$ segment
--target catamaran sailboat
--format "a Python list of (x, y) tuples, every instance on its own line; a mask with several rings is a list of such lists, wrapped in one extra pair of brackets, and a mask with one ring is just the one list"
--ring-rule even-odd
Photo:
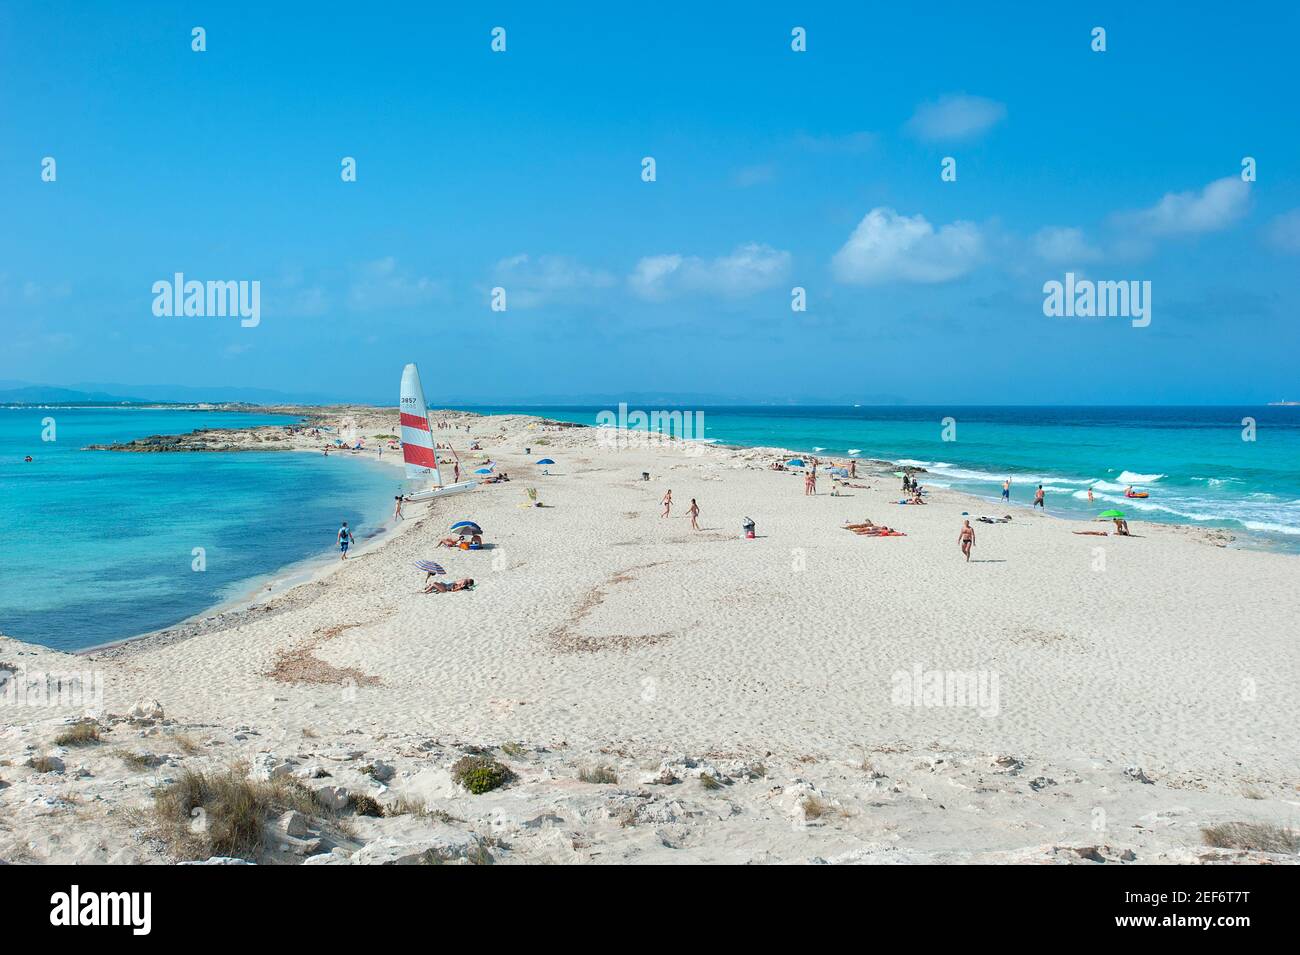
[(436, 451), (429, 422), (427, 407), (417, 367), (413, 362), (405, 366), (401, 380), (400, 403), (401, 442), (407, 480), (430, 477), (435, 486), (403, 496), (406, 502), (419, 502), (472, 489), (477, 486), (478, 481), (469, 481), (443, 486), (439, 471)]

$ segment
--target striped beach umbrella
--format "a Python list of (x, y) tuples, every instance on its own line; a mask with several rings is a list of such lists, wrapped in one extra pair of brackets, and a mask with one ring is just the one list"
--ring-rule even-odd
[(429, 560), (418, 560), (414, 563), (417, 568), (430, 574), (441, 575), (446, 573), (445, 569), (436, 562)]
[(482, 535), (482, 530), (479, 524), (467, 520), (454, 523), (450, 528), (450, 531), (459, 535)]

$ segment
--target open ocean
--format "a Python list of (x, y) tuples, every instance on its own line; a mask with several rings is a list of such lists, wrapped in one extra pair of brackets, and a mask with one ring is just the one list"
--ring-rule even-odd
[[(1043, 483), (1048, 511), (1083, 518), (1114, 506), (1126, 511), (1131, 519), (1222, 527), (1263, 548), (1300, 552), (1300, 406), (1208, 407), (770, 407), (707, 407), (699, 408), (639, 408), (646, 413), (656, 410), (704, 411), (704, 440), (742, 446), (774, 446), (837, 457), (857, 456), (925, 467), (930, 473), (920, 479), (923, 485), (952, 488), (999, 501), (1002, 480), (1011, 477), (1013, 503), (1029, 506), (1036, 486)], [(596, 425), (599, 412), (613, 407), (471, 407), (480, 413), (523, 413)], [(1125, 499), (1123, 490), (1130, 484), (1151, 494), (1146, 500)], [(955, 418), (955, 440), (943, 441), (944, 418)], [(1254, 441), (1243, 440), (1245, 418), (1255, 419)], [(1090, 485), (1095, 499), (1091, 507), (1086, 498)]]
[[(84, 648), (170, 626), (214, 605), (250, 592), (259, 580), (291, 564), (333, 553), (338, 524), (349, 519), (359, 542), (378, 531), (391, 509), (401, 472), (367, 459), (282, 452), (116, 453), (80, 450), (86, 445), (207, 428), (292, 423), (297, 419), (204, 411), (0, 407), (0, 633), (67, 651)], [(43, 418), (55, 418), (57, 441), (42, 441)], [(205, 549), (206, 571), (192, 570), (196, 546)]]

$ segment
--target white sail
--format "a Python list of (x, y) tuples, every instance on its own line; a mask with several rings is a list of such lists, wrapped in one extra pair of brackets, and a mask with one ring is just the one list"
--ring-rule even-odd
[(429, 422), (426, 402), (417, 366), (411, 362), (405, 366), (402, 375), (399, 407), (401, 423), (401, 441), (407, 479), (413, 479), (429, 476), (437, 486), (442, 484), (438, 469), (436, 452)]
[(477, 480), (443, 486), (438, 468), (436, 448), (428, 418), (428, 410), (417, 367), (413, 362), (404, 366), (400, 395), (401, 441), (407, 479), (429, 477), (433, 483), (432, 487), (405, 495), (407, 502), (419, 502), (469, 490), (477, 486)]

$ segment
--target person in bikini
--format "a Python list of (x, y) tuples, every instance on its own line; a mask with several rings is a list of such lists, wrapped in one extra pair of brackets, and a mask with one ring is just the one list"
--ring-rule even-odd
[(424, 593), (430, 593), (434, 592), (443, 593), (449, 593), (468, 589), (474, 586), (474, 580), (471, 578), (466, 578), (449, 585), (435, 579), (430, 581), (424, 589)]
[(661, 514), (661, 518), (667, 518), (670, 514), (672, 502), (672, 493), (670, 488), (662, 499), (663, 511)]
[(691, 519), (691, 525), (692, 529), (697, 531), (700, 530), (697, 520), (700, 510), (698, 505), (695, 499), (691, 499), (691, 503), (687, 513)]

